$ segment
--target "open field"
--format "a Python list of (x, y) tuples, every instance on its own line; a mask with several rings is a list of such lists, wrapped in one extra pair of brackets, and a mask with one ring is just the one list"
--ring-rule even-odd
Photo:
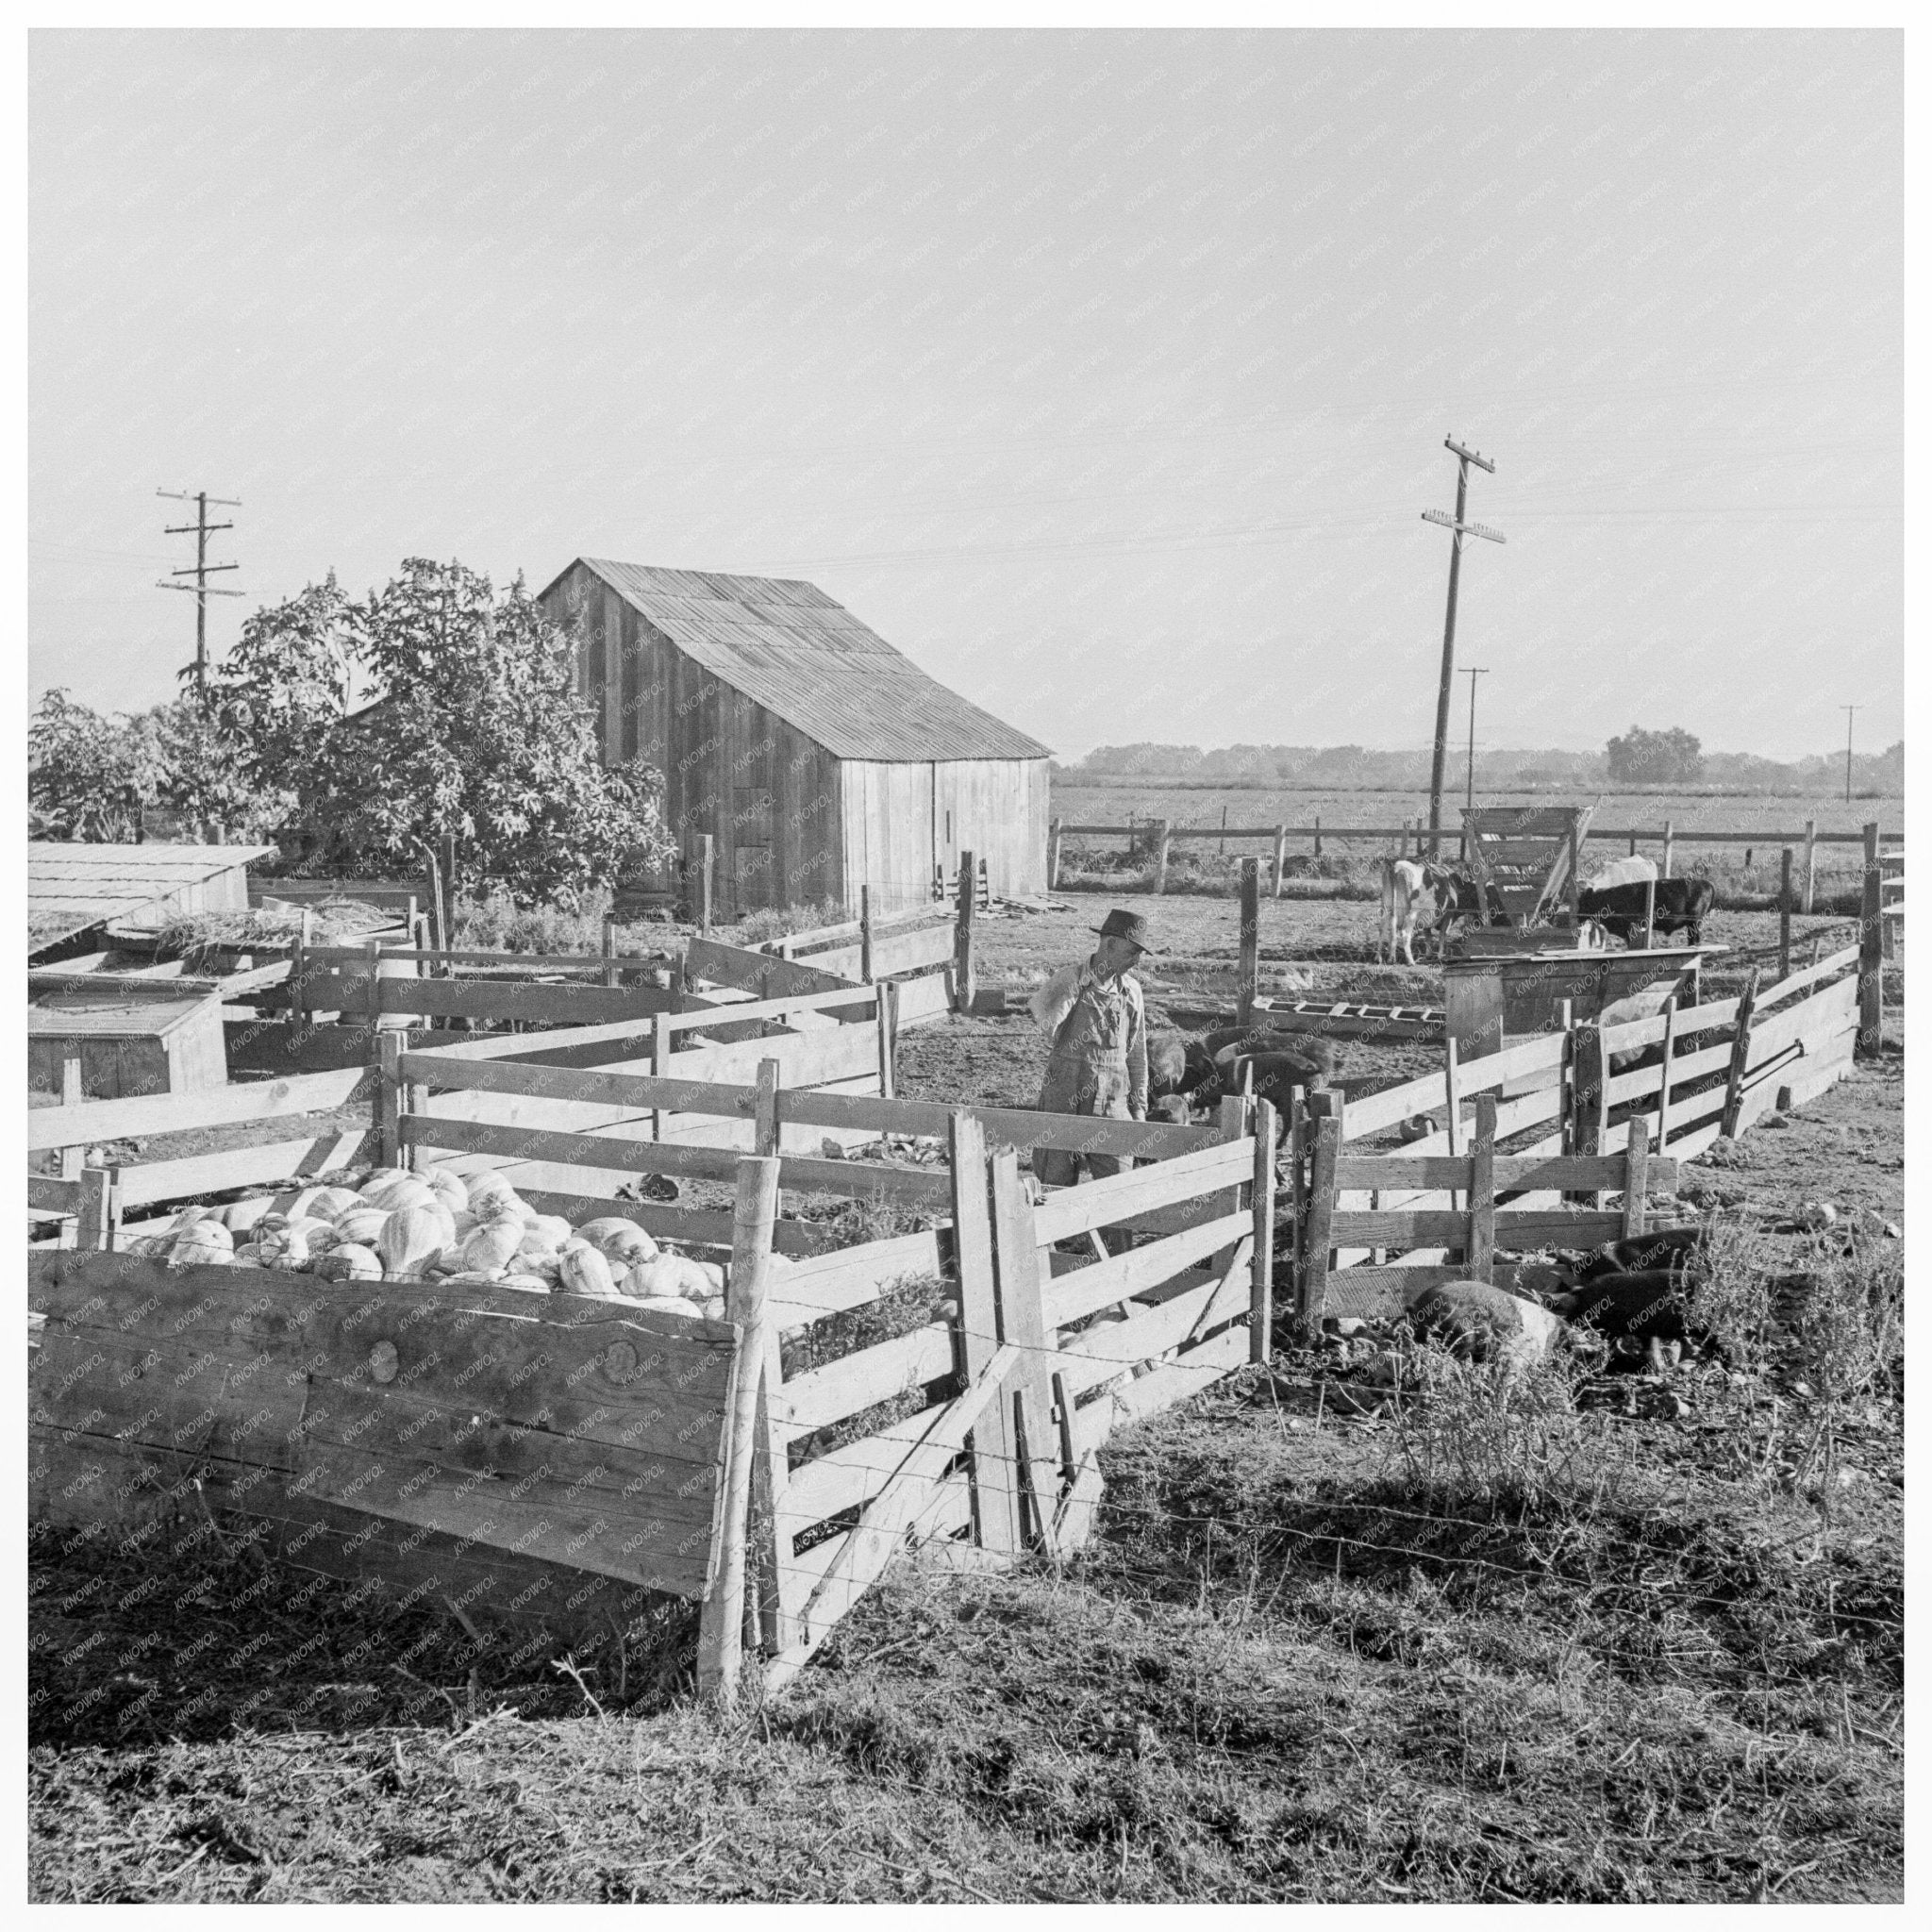
[[(1096, 1538), (1074, 1564), (964, 1577), (908, 1567), (861, 1606), (780, 1704), (723, 1724), (690, 1698), (694, 1612), (670, 1609), (564, 1661), (476, 1639), (439, 1604), (376, 1624), (349, 1587), (273, 1566), (234, 1522), (178, 1521), (143, 1545), (39, 1536), (30, 1544), (29, 1883), (34, 1899), (1675, 1900), (1896, 1899), (1903, 1889), (1902, 1367), (1889, 1357), (1833, 1399), (1831, 1341), (1814, 1321), (1745, 1374), (1689, 1364), (1663, 1381), (1587, 1376), (1552, 1395), (1533, 1441), (1447, 1484), (1431, 1478), (1426, 1426), (1339, 1412), (1339, 1353), (1287, 1347), (1193, 1402), (1111, 1440)], [(1878, 1288), (1891, 1261), (1838, 1261), (1831, 1241), (1773, 1231), (1801, 1198), (1904, 1220), (1903, 1014), (1888, 1005), (1888, 1050), (1813, 1103), (1691, 1165), (1682, 1195), (1717, 1209), (1764, 1266)], [(1373, 910), (1357, 903), (1263, 905), (1263, 988), (1421, 1001), (1440, 992), (1440, 972), (1368, 964)], [(910, 1097), (1030, 1102), (1043, 1046), (1022, 1015), (936, 1023), (902, 1042), (900, 1092)], [(1231, 900), (1123, 900), (1154, 917), (1164, 951), (1145, 974), (1154, 1009), (1231, 995), (1238, 932)], [(978, 924), (980, 983), (1020, 987), (1087, 948), (1103, 905), (1089, 899)], [(1422, 1070), (1435, 1050), (1347, 1042), (1344, 1082)], [(1709, 937), (1740, 948), (1775, 939), (1774, 917), (1720, 913)]]

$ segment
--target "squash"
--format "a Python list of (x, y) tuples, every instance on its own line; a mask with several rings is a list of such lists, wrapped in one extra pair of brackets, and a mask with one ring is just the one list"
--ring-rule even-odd
[(700, 1312), (695, 1305), (680, 1296), (655, 1296), (643, 1298), (637, 1303), (638, 1307), (655, 1313), (694, 1320)]
[(364, 1204), (345, 1213), (333, 1224), (333, 1231), (338, 1241), (373, 1247), (388, 1217), (385, 1209)]
[(575, 1231), (567, 1220), (559, 1216), (536, 1214), (526, 1224), (530, 1232), (542, 1238), (551, 1249), (560, 1251), (565, 1244), (573, 1239)]
[(453, 1210), (454, 1238), (458, 1242), (462, 1241), (483, 1223), (477, 1216), (466, 1208)]
[(508, 1267), (521, 1249), (524, 1232), (519, 1223), (491, 1222), (475, 1228), (461, 1243), (464, 1269), (500, 1274)]
[(337, 1185), (315, 1190), (315, 1198), (308, 1205), (308, 1213), (334, 1224), (343, 1215), (360, 1204), (359, 1198), (353, 1190)]
[(696, 1307), (706, 1320), (723, 1322), (728, 1319), (725, 1299), (721, 1293), (707, 1298)]
[(218, 1219), (232, 1232), (247, 1231), (258, 1225), (274, 1208), (274, 1196), (261, 1192), (227, 1206), (219, 1210)]
[(628, 1294), (641, 1300), (675, 1295), (692, 1301), (703, 1301), (716, 1292), (716, 1286), (699, 1264), (681, 1255), (662, 1253), (631, 1268), (626, 1276)]
[(308, 1186), (296, 1191), (276, 1195), (274, 1199), (272, 1210), (292, 1220), (312, 1214), (315, 1210), (315, 1205), (326, 1191), (319, 1186)]
[(522, 1233), (516, 1252), (518, 1256), (527, 1260), (548, 1260), (554, 1263), (558, 1258), (558, 1244), (534, 1229), (526, 1228)]
[(447, 1212), (422, 1204), (400, 1207), (386, 1217), (375, 1246), (388, 1275), (403, 1279), (419, 1279), (445, 1244)]
[(469, 1205), (473, 1211), (482, 1212), (485, 1199), (502, 1196), (514, 1197), (510, 1185), (497, 1171), (487, 1170), (468, 1176), (464, 1183)]
[(616, 1297), (618, 1292), (608, 1263), (602, 1252), (590, 1243), (580, 1240), (570, 1244), (559, 1257), (559, 1291), (590, 1298), (608, 1299)]
[(198, 1222), (216, 1219), (216, 1209), (200, 1205), (191, 1204), (180, 1208), (165, 1232), (171, 1238), (177, 1236)]
[(232, 1235), (220, 1222), (199, 1214), (195, 1219), (184, 1221), (170, 1230), (171, 1249), (177, 1249), (192, 1241), (221, 1247), (232, 1255), (235, 1244)]
[(417, 1174), (418, 1179), (428, 1185), (434, 1194), (455, 1214), (469, 1211), (469, 1199), (467, 1190), (461, 1177), (444, 1169), (437, 1169)]
[(230, 1265), (235, 1257), (234, 1246), (226, 1229), (215, 1223), (198, 1224), (175, 1241), (169, 1253), (169, 1265), (176, 1267), (195, 1265)]
[(396, 1181), (415, 1178), (408, 1170), (401, 1167), (390, 1166), (371, 1169), (358, 1185), (357, 1191), (363, 1200), (371, 1200), (385, 1188)]
[(429, 1205), (437, 1199), (433, 1190), (414, 1176), (407, 1174), (372, 1189), (365, 1189), (361, 1196), (367, 1204), (393, 1212), (405, 1208)]
[(551, 1283), (542, 1276), (525, 1272), (506, 1273), (495, 1285), (525, 1291), (545, 1294), (551, 1292)]
[(316, 1260), (312, 1271), (318, 1277), (332, 1281), (381, 1279), (383, 1272), (381, 1259), (372, 1248), (357, 1243), (341, 1243)]

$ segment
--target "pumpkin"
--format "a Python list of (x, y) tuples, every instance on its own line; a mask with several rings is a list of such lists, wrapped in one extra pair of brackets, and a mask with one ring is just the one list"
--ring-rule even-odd
[(500, 1174), (494, 1171), (486, 1171), (468, 1176), (464, 1184), (469, 1204), (473, 1211), (482, 1212), (482, 1203), (487, 1199), (501, 1196), (513, 1197), (513, 1191)]
[(368, 1205), (378, 1207), (389, 1212), (394, 1212), (404, 1208), (429, 1205), (437, 1200), (434, 1191), (413, 1175), (405, 1175), (397, 1179), (388, 1181), (374, 1190), (364, 1189), (362, 1197)]
[(641, 1299), (637, 1304), (640, 1307), (659, 1314), (692, 1320), (700, 1313), (694, 1304), (679, 1296), (655, 1296)]
[(368, 1200), (389, 1184), (398, 1180), (415, 1178), (408, 1169), (390, 1166), (370, 1169), (358, 1185), (357, 1191), (363, 1199)]
[(285, 1192), (274, 1198), (273, 1210), (291, 1220), (305, 1217), (315, 1212), (315, 1204), (327, 1191), (318, 1186), (311, 1186), (291, 1192)]
[(321, 1278), (333, 1281), (381, 1279), (383, 1272), (382, 1260), (372, 1248), (357, 1243), (341, 1243), (317, 1260), (312, 1272)]
[(192, 1225), (205, 1220), (213, 1220), (216, 1216), (216, 1210), (208, 1207), (192, 1204), (180, 1208), (165, 1232), (171, 1237), (177, 1236)]
[(428, 1264), (444, 1247), (446, 1210), (440, 1211), (425, 1205), (408, 1205), (393, 1210), (385, 1219), (375, 1246), (388, 1274), (404, 1279), (421, 1278)]
[(275, 1207), (275, 1197), (263, 1192), (229, 1205), (220, 1210), (218, 1218), (232, 1233), (253, 1229)]
[(608, 1263), (602, 1252), (587, 1241), (578, 1241), (568, 1245), (559, 1257), (559, 1291), (586, 1297), (604, 1299), (614, 1298), (618, 1292)]
[(698, 1311), (708, 1320), (721, 1322), (727, 1320), (725, 1298), (721, 1294), (707, 1297), (698, 1307)]
[(495, 1285), (505, 1288), (532, 1292), (547, 1294), (551, 1290), (551, 1283), (541, 1275), (525, 1272), (517, 1272), (505, 1274)]
[(541, 1237), (549, 1248), (560, 1251), (565, 1244), (572, 1240), (575, 1232), (567, 1220), (559, 1216), (537, 1214), (526, 1223), (530, 1234)]
[(717, 1292), (717, 1287), (699, 1264), (681, 1255), (661, 1253), (628, 1271), (626, 1293), (636, 1298), (646, 1299), (679, 1295), (690, 1301), (701, 1301)]
[(525, 1228), (521, 1234), (516, 1254), (525, 1259), (548, 1259), (554, 1262), (557, 1258), (558, 1243), (532, 1228)]
[(473, 1231), (461, 1243), (464, 1269), (500, 1274), (519, 1253), (523, 1239), (522, 1224), (514, 1223), (488, 1223)]
[(309, 1203), (308, 1213), (334, 1224), (353, 1208), (360, 1205), (359, 1198), (354, 1191), (344, 1187), (331, 1186), (315, 1190), (315, 1198)]
[(454, 1238), (459, 1242), (465, 1240), (482, 1223), (478, 1216), (465, 1208), (453, 1210)]
[(210, 1265), (229, 1265), (235, 1258), (234, 1246), (226, 1229), (214, 1223), (198, 1224), (176, 1240), (170, 1250), (169, 1260), (170, 1266)]
[(462, 1178), (441, 1168), (418, 1174), (419, 1179), (426, 1183), (437, 1197), (455, 1214), (468, 1211), (470, 1199)]
[(388, 1217), (386, 1209), (363, 1204), (341, 1216), (332, 1225), (337, 1241), (373, 1247), (379, 1236)]

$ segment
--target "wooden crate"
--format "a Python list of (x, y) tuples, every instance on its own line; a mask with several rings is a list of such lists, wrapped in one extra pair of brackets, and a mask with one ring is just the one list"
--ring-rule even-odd
[(42, 992), (28, 1008), (28, 1088), (57, 1093), (63, 1091), (63, 1065), (70, 1058), (80, 1060), (82, 1095), (91, 1099), (110, 1099), (143, 1094), (198, 1091), (225, 1085), (227, 1074), (220, 992), (200, 991), (169, 998), (158, 981), (155, 992), (123, 987), (94, 992), (72, 984)]

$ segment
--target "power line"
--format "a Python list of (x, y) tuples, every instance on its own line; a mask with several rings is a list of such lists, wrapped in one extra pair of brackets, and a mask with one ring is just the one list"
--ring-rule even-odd
[[(178, 492), (158, 490), (158, 497), (194, 503), (197, 507), (197, 521), (193, 525), (165, 526), (165, 534), (194, 534), (197, 539), (196, 564), (177, 570), (159, 581), (158, 587), (191, 591), (196, 596), (196, 654), (193, 667), (197, 698), (205, 701), (207, 677), (206, 599), (210, 594), (241, 596), (241, 590), (210, 587), (206, 579), (213, 573), (237, 570), (235, 562), (209, 564), (207, 558), (208, 538), (212, 531), (234, 528), (232, 523), (209, 525), (207, 512), (210, 502), (222, 507), (242, 507), (239, 500), (212, 498), (206, 492)], [(174, 580), (185, 576), (194, 577), (192, 585)]]

